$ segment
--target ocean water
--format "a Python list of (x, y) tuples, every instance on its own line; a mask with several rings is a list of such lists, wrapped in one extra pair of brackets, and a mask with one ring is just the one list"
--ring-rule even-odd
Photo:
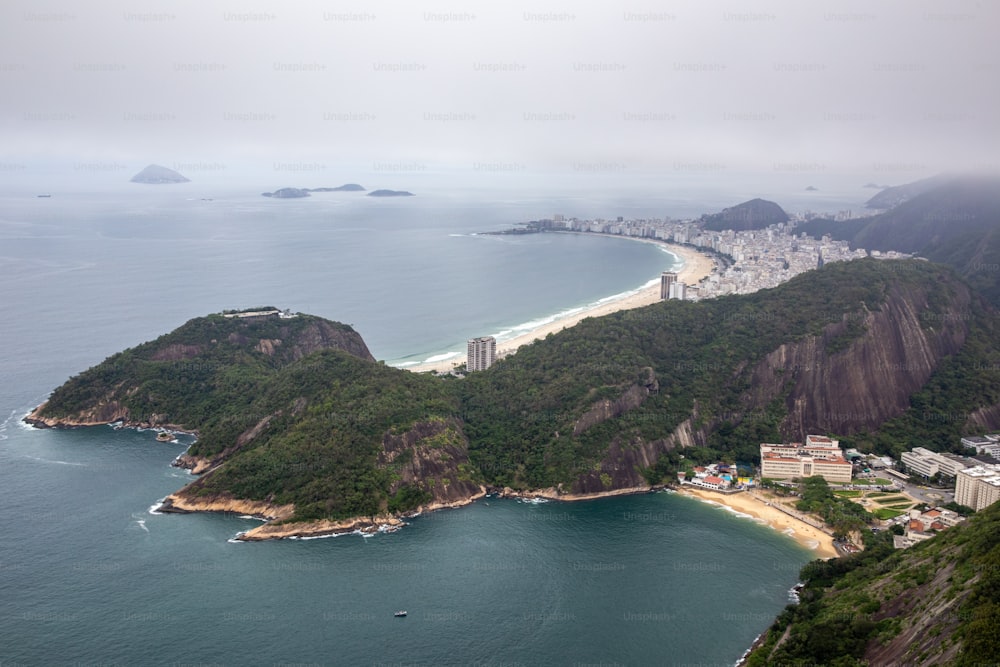
[[(673, 257), (652, 245), (582, 234), (492, 238), (479, 233), (558, 213), (586, 216), (676, 215), (659, 200), (626, 204), (597, 196), (465, 199), (447, 193), (380, 201), (341, 193), (277, 202), (244, 192), (137, 188), (94, 194), (55, 193), (50, 200), (22, 192), (0, 194), (0, 430), (0, 664), (479, 664), (732, 664), (788, 601), (788, 591), (810, 554), (785, 536), (713, 506), (665, 493), (574, 503), (533, 504), (497, 499), (417, 518), (396, 534), (246, 544), (229, 540), (256, 522), (232, 515), (156, 515), (150, 508), (191, 478), (168, 464), (189, 442), (159, 443), (152, 433), (96, 428), (67, 431), (32, 430), (20, 419), (67, 378), (117, 351), (167, 332), (190, 318), (227, 308), (274, 305), (352, 323), (378, 358), (394, 363), (421, 361), (458, 349), (469, 336), (503, 332), (638, 287), (673, 265)], [(391, 616), (400, 607), (410, 612), (404, 620)]]

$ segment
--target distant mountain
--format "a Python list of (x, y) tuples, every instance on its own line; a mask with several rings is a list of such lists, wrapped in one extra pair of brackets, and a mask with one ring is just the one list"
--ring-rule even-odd
[(820, 190), (814, 186), (810, 186), (805, 187), (805, 191), (810, 192), (814, 192)]
[(814, 220), (796, 229), (818, 238), (826, 233), (837, 239), (849, 241), (853, 247), (884, 251), (891, 250), (914, 253), (931, 260), (949, 265), (994, 303), (1000, 306), (1000, 178), (979, 176), (954, 177), (929, 179), (914, 184), (920, 191), (933, 179), (932, 187), (914, 195), (888, 211), (875, 216), (839, 222), (828, 220)]
[(266, 192), (261, 194), (262, 196), (282, 199), (287, 198), (301, 198), (310, 196), (308, 189), (290, 188), (282, 188), (271, 193)]
[(873, 209), (886, 210), (894, 207), (945, 182), (949, 178), (943, 174), (933, 177), (898, 186), (879, 186), (873, 183), (866, 184), (865, 188), (882, 188), (882, 191), (875, 195), (866, 202), (866, 208)]
[(723, 210), (716, 214), (702, 216), (703, 228), (710, 231), (721, 231), (725, 230), (744, 231), (765, 228), (773, 224), (788, 222), (789, 218), (785, 211), (776, 203), (758, 198), (756, 198)]
[(385, 189), (379, 189), (371, 192), (366, 196), (377, 197), (397, 197), (414, 196), (414, 194), (410, 192)]
[(190, 182), (190, 180), (176, 171), (160, 165), (150, 164), (130, 179), (130, 182), (146, 184), (172, 184)]

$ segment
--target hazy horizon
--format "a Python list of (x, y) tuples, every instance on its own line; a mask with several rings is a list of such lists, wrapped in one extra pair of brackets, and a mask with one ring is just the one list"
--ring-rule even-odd
[(0, 78), (4, 85), (0, 179), (23, 184), (56, 177), (89, 186), (124, 182), (150, 162), (172, 167), (197, 182), (241, 182), (312, 187), (353, 181), (406, 189), (434, 176), (484, 188), (538, 183), (538, 179), (626, 183), (634, 179), (745, 178), (818, 186), (847, 177), (892, 186), (946, 171), (996, 170), (1000, 127), (992, 111), (1000, 104), (998, 49), (993, 33), (1000, 20), (1000, 7), (976, 0), (952, 2), (843, 2), (828, 6), (807, 6), (786, 0), (744, 3), (598, 6), (574, 3), (412, 6), (395, 0), (377, 5), (177, 2), (162, 6), (103, 0), (83, 7), (60, 1), (39, 3), (16, 0), (1, 11)]

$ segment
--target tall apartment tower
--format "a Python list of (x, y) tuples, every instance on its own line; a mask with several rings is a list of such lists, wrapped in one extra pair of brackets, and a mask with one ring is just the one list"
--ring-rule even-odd
[(493, 364), (496, 358), (496, 342), (495, 338), (491, 336), (470, 339), (467, 344), (467, 371), (478, 371), (487, 369)]
[(660, 297), (661, 300), (665, 300), (671, 298), (670, 291), (671, 285), (676, 282), (678, 277), (677, 273), (671, 272), (664, 272), (661, 274)]

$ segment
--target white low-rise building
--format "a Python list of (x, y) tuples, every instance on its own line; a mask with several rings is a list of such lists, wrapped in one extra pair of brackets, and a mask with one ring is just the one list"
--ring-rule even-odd
[(778, 444), (761, 443), (760, 448), (762, 478), (779, 479), (804, 478), (815, 476), (821, 476), (829, 482), (838, 483), (849, 483), (852, 478), (852, 466), (844, 457), (838, 441), (823, 436), (807, 435), (806, 443)]

